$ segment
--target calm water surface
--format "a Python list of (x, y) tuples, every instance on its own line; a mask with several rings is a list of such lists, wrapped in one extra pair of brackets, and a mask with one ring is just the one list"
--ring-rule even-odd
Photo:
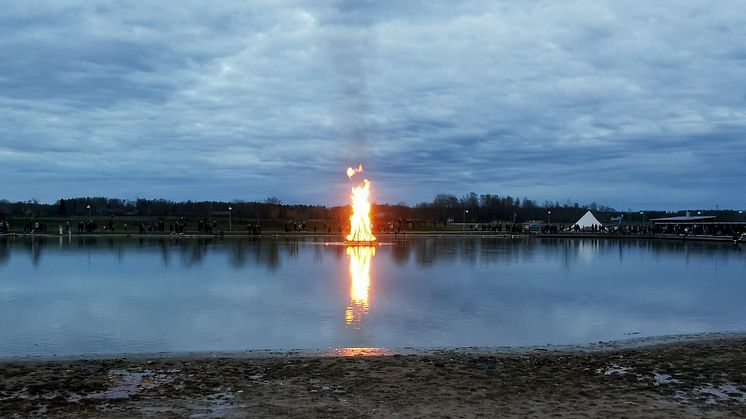
[(318, 239), (247, 239), (29, 238), (5, 238), (0, 238), (0, 357), (34, 355), (64, 355), (132, 352), (235, 351), (250, 349), (324, 349), (332, 347), (413, 347), (417, 348), (585, 343), (626, 337), (746, 330), (746, 248), (742, 245), (699, 243), (560, 239), (416, 238), (354, 248)]

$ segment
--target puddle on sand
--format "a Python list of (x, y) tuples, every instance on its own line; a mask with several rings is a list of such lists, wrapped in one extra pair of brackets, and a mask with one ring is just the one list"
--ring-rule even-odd
[(159, 374), (149, 370), (145, 370), (142, 372), (132, 372), (125, 370), (110, 370), (107, 377), (108, 389), (102, 392), (92, 393), (87, 397), (92, 398), (120, 399), (129, 397), (143, 390), (151, 389), (160, 385), (172, 382), (172, 379), (163, 374)]

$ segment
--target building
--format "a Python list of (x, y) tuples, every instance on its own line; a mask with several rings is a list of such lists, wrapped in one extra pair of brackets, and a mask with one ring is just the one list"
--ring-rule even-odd
[(720, 222), (716, 220), (716, 216), (696, 215), (692, 215), (688, 212), (683, 216), (677, 216), (651, 219), (655, 233), (672, 234), (702, 235), (723, 236), (731, 236), (746, 232), (746, 221)]

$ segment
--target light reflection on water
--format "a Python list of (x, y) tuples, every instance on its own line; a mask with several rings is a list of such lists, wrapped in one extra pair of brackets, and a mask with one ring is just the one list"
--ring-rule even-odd
[(362, 317), (368, 312), (368, 305), (370, 282), (370, 275), (371, 260), (375, 254), (375, 247), (371, 246), (359, 246), (355, 245), (346, 247), (346, 252), (349, 257), (350, 293), (351, 304), (347, 308), (345, 315), (345, 322), (349, 325), (355, 325), (359, 327)]
[(325, 352), (325, 355), (330, 356), (343, 356), (347, 357), (358, 356), (383, 356), (395, 354), (392, 350), (388, 348), (347, 348), (334, 348), (329, 350)]
[(0, 356), (174, 351), (225, 351), (251, 349), (288, 349), (377, 348), (487, 346), (582, 343), (635, 336), (746, 330), (746, 254), (742, 245), (664, 241), (575, 239), (519, 240), (496, 238), (409, 238), (379, 244), (375, 247), (352, 247), (311, 238), (196, 239), (116, 238), (101, 237), (17, 238), (0, 237)]

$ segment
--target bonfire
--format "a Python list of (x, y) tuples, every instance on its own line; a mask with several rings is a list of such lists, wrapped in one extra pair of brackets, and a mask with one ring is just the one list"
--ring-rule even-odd
[[(347, 241), (352, 242), (372, 242), (377, 239), (372, 233), (372, 227), (370, 219), (370, 204), (369, 200), (370, 192), (370, 182), (364, 178), (362, 183), (352, 188), (352, 208), (353, 212), (350, 218), (350, 232), (346, 237)], [(350, 180), (358, 173), (363, 173), (363, 168), (361, 164), (356, 168), (348, 167), (347, 174)]]

